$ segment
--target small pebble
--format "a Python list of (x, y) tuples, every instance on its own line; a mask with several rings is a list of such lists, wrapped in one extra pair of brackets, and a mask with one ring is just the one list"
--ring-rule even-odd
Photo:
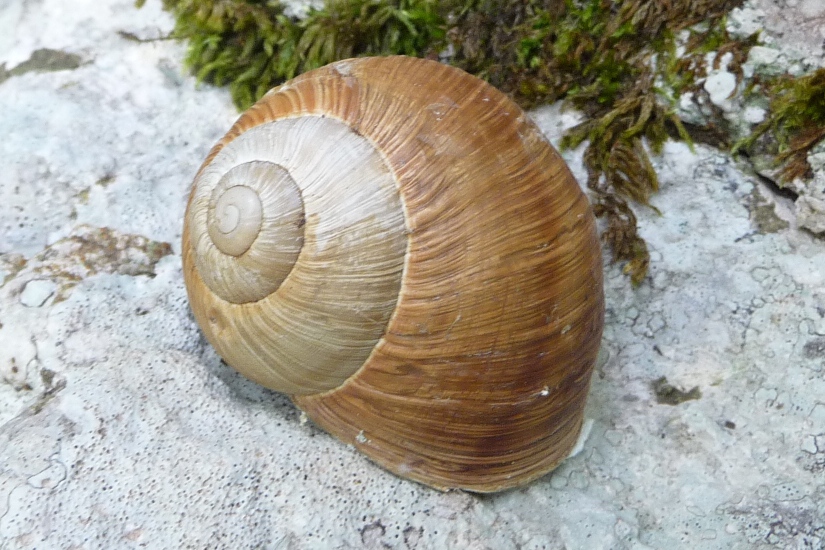
[(25, 286), (23, 291), (20, 296), (20, 301), (24, 306), (31, 307), (40, 307), (53, 295), (56, 289), (56, 284), (50, 280), (44, 280), (38, 279), (29, 281)]

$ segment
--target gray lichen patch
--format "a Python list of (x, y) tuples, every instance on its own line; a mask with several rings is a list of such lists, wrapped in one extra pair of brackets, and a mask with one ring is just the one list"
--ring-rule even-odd
[(16, 276), (26, 265), (27, 261), (23, 255), (15, 253), (10, 253), (6, 254), (0, 254), (0, 289), (4, 286), (6, 282)]
[(752, 219), (761, 233), (775, 233), (788, 228), (789, 223), (776, 215), (775, 209), (775, 205), (771, 204), (762, 204), (757, 206), (751, 211), (752, 215)]
[(95, 184), (101, 187), (105, 188), (115, 181), (116, 177), (115, 174), (107, 173), (96, 181)]
[(690, 400), (696, 400), (700, 399), (702, 395), (697, 385), (688, 391), (682, 390), (668, 383), (667, 378), (663, 376), (652, 382), (651, 386), (656, 396), (658, 404), (677, 405)]
[(29, 59), (10, 69), (6, 69), (5, 64), (0, 64), (0, 83), (14, 76), (19, 76), (31, 72), (50, 72), (66, 70), (74, 70), (81, 66), (83, 60), (79, 55), (59, 50), (45, 48), (34, 50)]
[(66, 298), (71, 288), (86, 277), (100, 273), (114, 273), (134, 276), (143, 275), (155, 277), (155, 266), (160, 259), (172, 253), (170, 243), (155, 241), (139, 235), (124, 234), (108, 228), (98, 228), (87, 226), (79, 226), (72, 235), (58, 241), (33, 257), (15, 275), (13, 288), (9, 291), (23, 299), (27, 289), (33, 281), (47, 281), (54, 286), (54, 302), (59, 302)]
[(747, 207), (750, 213), (750, 218), (756, 229), (761, 234), (766, 234), (775, 233), (789, 228), (789, 223), (785, 220), (779, 217), (776, 212), (776, 204), (767, 200), (755, 185), (749, 197)]
[(825, 359), (825, 336), (818, 336), (806, 342), (803, 348), (803, 353), (806, 358), (811, 359)]

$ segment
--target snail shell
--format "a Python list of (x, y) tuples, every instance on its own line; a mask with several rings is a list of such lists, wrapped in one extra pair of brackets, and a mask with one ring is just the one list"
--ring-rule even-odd
[(344, 60), (305, 74), (273, 90), (242, 115), (210, 153), (195, 178), (184, 222), (183, 247), (184, 274), (193, 312), (206, 337), (228, 364), (259, 384), (292, 395), (295, 403), (316, 423), (394, 473), (439, 488), (491, 492), (524, 484), (555, 468), (575, 446), (603, 325), (602, 266), (595, 223), (588, 201), (558, 154), (516, 104), (488, 84), (455, 68), (417, 58), (391, 57)]

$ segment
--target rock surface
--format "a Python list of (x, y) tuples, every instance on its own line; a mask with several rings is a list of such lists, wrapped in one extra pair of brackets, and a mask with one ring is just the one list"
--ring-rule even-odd
[[(0, 104), (0, 161), (4, 171), (0, 184), (0, 548), (460, 548), (464, 549), (815, 548), (825, 547), (825, 242), (798, 228), (791, 200), (774, 196), (747, 167), (710, 148), (669, 144), (656, 162), (663, 190), (652, 199), (663, 215), (640, 211), (641, 232), (652, 250), (651, 276), (635, 290), (617, 266), (606, 265), (607, 316), (603, 360), (594, 376), (588, 410), (594, 425), (581, 451), (551, 474), (523, 489), (492, 496), (437, 492), (393, 476), (303, 420), (286, 397), (258, 388), (224, 365), (202, 339), (188, 311), (179, 258), (182, 216), (190, 182), (206, 153), (237, 116), (226, 91), (198, 85), (182, 71), (183, 46), (164, 39), (173, 23), (155, 0), (136, 11), (131, 0), (33, 1), (0, 0)], [(748, 2), (759, 24), (774, 24), (773, 44), (792, 46), (820, 64), (823, 52), (805, 40), (822, 36), (822, 4), (813, 0), (786, 1), (781, 16), (801, 18), (798, 26), (778, 19), (770, 1)], [(554, 142), (575, 117), (550, 106), (532, 113)], [(583, 182), (580, 153), (565, 155)], [(774, 59), (771, 63), (792, 63), (793, 56)]]

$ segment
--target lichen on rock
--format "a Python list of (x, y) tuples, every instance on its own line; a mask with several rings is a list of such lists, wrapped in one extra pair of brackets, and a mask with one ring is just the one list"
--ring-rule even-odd
[(40, 305), (53, 296), (53, 301), (62, 301), (79, 281), (98, 273), (116, 273), (133, 276), (143, 275), (153, 277), (155, 264), (162, 258), (173, 252), (169, 243), (155, 241), (139, 235), (124, 234), (108, 228), (97, 228), (83, 225), (76, 228), (71, 235), (59, 240), (28, 260), (16, 262), (17, 269), (9, 275), (0, 289), (18, 296), (21, 301), (26, 302), (27, 290), (32, 293), (29, 300), (33, 300), (35, 290), (32, 285), (39, 287), (50, 284), (52, 291), (36, 305)]

